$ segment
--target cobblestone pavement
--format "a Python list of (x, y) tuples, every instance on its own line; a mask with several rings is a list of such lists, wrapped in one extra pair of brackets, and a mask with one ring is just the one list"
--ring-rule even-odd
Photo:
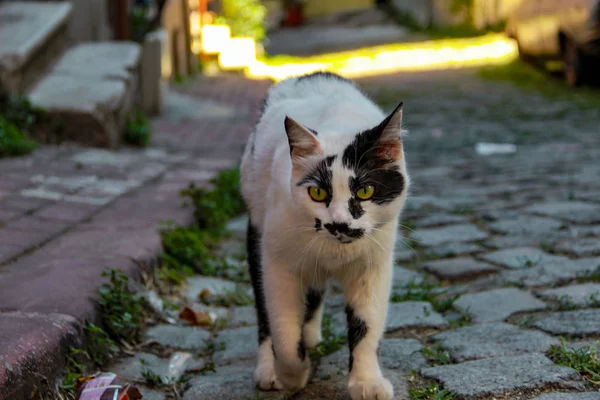
[[(570, 367), (556, 365), (550, 358), (549, 349), (564, 337), (569, 348), (578, 348), (600, 338), (600, 190), (600, 154), (598, 129), (600, 110), (583, 105), (547, 99), (536, 94), (523, 92), (509, 84), (483, 81), (468, 70), (420, 74), (406, 74), (365, 79), (360, 83), (388, 108), (401, 100), (405, 102), (405, 123), (410, 132), (404, 143), (414, 184), (402, 222), (403, 238), (397, 243), (394, 292), (379, 357), (386, 376), (393, 382), (397, 399), (408, 399), (411, 386), (430, 380), (466, 399), (600, 400), (599, 389)], [(174, 378), (214, 362), (216, 372), (192, 375), (183, 399), (289, 399), (289, 393), (256, 393), (252, 380), (257, 333), (253, 307), (212, 308), (198, 303), (198, 294), (206, 289), (215, 294), (225, 294), (233, 289), (247, 291), (250, 286), (213, 278), (195, 277), (190, 282), (184, 305), (218, 315), (223, 321), (211, 329), (193, 328), (178, 322), (175, 326), (154, 326), (147, 332), (149, 354), (141, 355), (157, 370)], [(291, 397), (295, 399), (348, 399), (346, 387), (348, 350), (343, 347), (315, 362), (315, 373), (307, 388)], [(344, 333), (343, 297), (333, 289), (327, 302), (328, 328), (327, 340)], [(518, 148), (515, 154), (482, 156), (474, 152), (477, 142), (516, 143)], [(225, 244), (226, 251), (234, 255), (244, 251), (245, 217), (231, 222), (233, 238)], [(133, 358), (121, 361), (115, 369), (129, 379), (141, 379), (139, 361)], [(144, 398), (163, 398), (164, 393), (146, 390)], [(167, 367), (183, 359), (176, 370)]]

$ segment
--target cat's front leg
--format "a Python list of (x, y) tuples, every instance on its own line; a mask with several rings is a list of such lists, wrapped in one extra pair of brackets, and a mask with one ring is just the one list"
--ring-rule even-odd
[(310, 362), (303, 339), (302, 330), (305, 314), (305, 300), (301, 282), (297, 275), (293, 272), (289, 263), (265, 253), (264, 262), (265, 296), (275, 359), (275, 372), (282, 385), (289, 390), (297, 390), (303, 388), (307, 383), (310, 372)]
[(393, 388), (390, 382), (382, 375), (377, 356), (377, 350), (384, 331), (388, 300), (391, 288), (392, 272), (391, 264), (377, 268), (370, 269), (362, 274), (359, 279), (354, 279), (345, 283), (346, 313), (348, 325), (348, 340), (350, 353), (349, 366), (350, 374), (348, 386), (352, 400), (387, 400), (393, 398)]

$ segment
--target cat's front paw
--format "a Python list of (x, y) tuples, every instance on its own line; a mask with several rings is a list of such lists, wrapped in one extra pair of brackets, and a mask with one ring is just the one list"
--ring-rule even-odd
[(285, 389), (292, 391), (296, 391), (305, 387), (310, 376), (310, 362), (302, 362), (301, 364), (294, 366), (286, 365), (276, 360), (275, 363), (275, 371), (279, 380)]
[(351, 378), (348, 386), (352, 400), (389, 400), (393, 399), (393, 388), (389, 380), (388, 380), (382, 376), (375, 378), (371, 378), (367, 380), (355, 380)]
[(254, 379), (256, 384), (259, 389), (264, 390), (279, 390), (283, 389), (283, 385), (281, 383), (277, 378), (274, 367), (272, 363), (264, 363), (258, 365), (255, 370), (254, 375)]

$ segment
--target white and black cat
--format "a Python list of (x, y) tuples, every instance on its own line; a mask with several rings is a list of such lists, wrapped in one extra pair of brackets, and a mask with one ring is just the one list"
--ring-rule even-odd
[(247, 243), (250, 271), (255, 294), (259, 328), (258, 364), (254, 376), (260, 389), (300, 389), (306, 385), (310, 371), (310, 362), (306, 349), (316, 346), (321, 340), (321, 324), (326, 283), (330, 279), (337, 279), (344, 288), (348, 328), (350, 378), (348, 386), (352, 399), (393, 399), (393, 387), (381, 372), (377, 357), (378, 344), (383, 334), (392, 279), (394, 244), (396, 240), (399, 216), (405, 201), (409, 185), (401, 138), (402, 103), (388, 117), (350, 81), (334, 74), (321, 72), (283, 81), (272, 88), (265, 100), (263, 113), (247, 145), (242, 162), (242, 192), (249, 209), (250, 218)]

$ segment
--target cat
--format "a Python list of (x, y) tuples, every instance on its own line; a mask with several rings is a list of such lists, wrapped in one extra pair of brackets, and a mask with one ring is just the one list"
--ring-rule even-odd
[(382, 374), (377, 357), (377, 349), (384, 330), (393, 272), (393, 249), (396, 239), (399, 217), (407, 196), (409, 182), (402, 143), (402, 103), (387, 117), (353, 82), (335, 74), (319, 72), (284, 80), (270, 89), (264, 101), (262, 114), (245, 148), (241, 166), (242, 193), (249, 210), (247, 245), (249, 269), (254, 290), (258, 324), (259, 350), (254, 376), (257, 386), (264, 390), (299, 390), (306, 386), (310, 373), (310, 361), (306, 350), (318, 345), (322, 339), (321, 326), (326, 285), (329, 279), (336, 279), (344, 289), (350, 355), (348, 388), (352, 399), (393, 399), (393, 386)]

